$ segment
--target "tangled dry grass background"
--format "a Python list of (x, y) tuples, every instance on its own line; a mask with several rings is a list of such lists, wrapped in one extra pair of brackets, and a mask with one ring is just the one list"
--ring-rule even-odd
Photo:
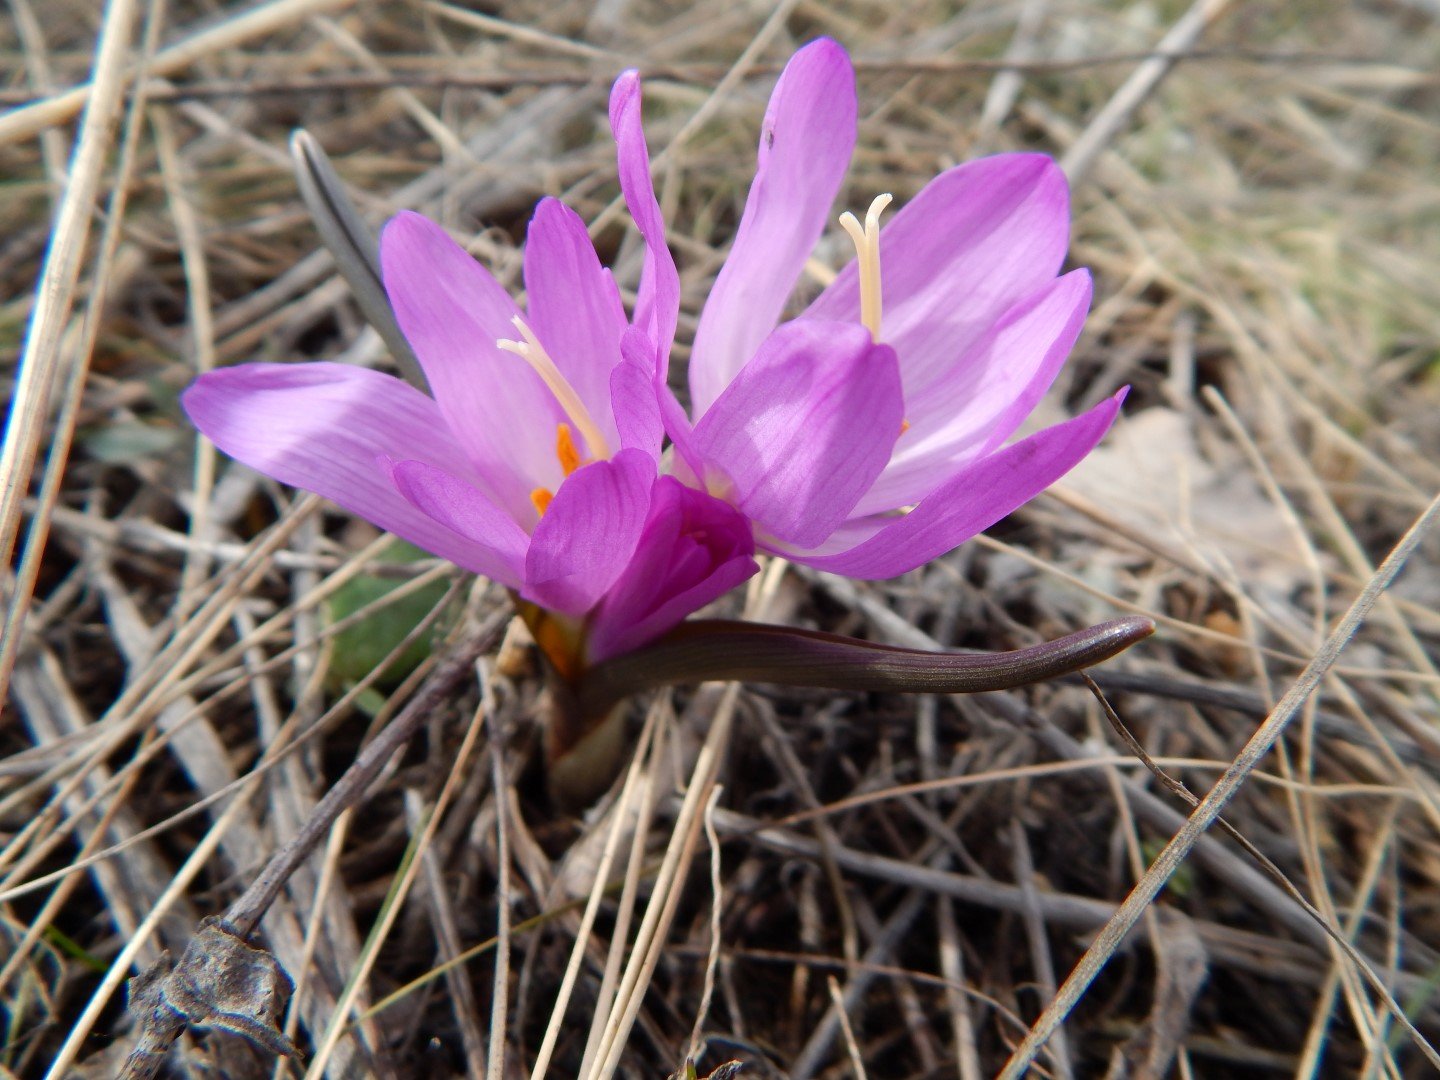
[[(1440, 1018), (1440, 756), (1436, 539), (1428, 533), (1337, 662), (1322, 646), (1440, 486), (1440, 11), (1428, 0), (1342, 4), (998, 2), (506, 3), (476, 11), (436, 0), (215, 2), (12, 0), (1, 28), (4, 103), (33, 106), (0, 115), (0, 337), (15, 401), (4, 457), (8, 695), (0, 729), (0, 1077), (114, 1076), (136, 1040), (123, 983), (236, 899), (370, 739), (449, 662), (466, 676), (279, 896), (258, 937), (299, 984), (283, 1022), (304, 1056), (280, 1065), (240, 1037), (200, 1029), (183, 1035), (165, 1067), (182, 1076), (527, 1076), (546, 1053), (550, 1076), (666, 1077), (695, 1054), (699, 1076), (739, 1059), (757, 1076), (988, 1077), (1006, 1067), (1060, 1077), (1422, 1076)], [(651, 147), (686, 289), (683, 340), (733, 234), (769, 82), (796, 43), (835, 35), (858, 63), (863, 123), (846, 206), (892, 190), (902, 202), (942, 167), (986, 152), (1034, 147), (1060, 156), (1075, 182), (1074, 262), (1095, 268), (1099, 294), (1085, 335), (1046, 410), (1072, 413), (1129, 382), (1127, 413), (1104, 449), (1054, 492), (951, 556), (893, 583), (856, 584), (773, 564), (731, 612), (926, 647), (1014, 648), (1126, 611), (1152, 615), (1160, 633), (1105, 669), (1109, 697), (1151, 758), (1203, 797), (1269, 715), (1287, 722), (1274, 751), (1244, 764), (1225, 818), (1285, 874), (1371, 974), (1226, 836), (1203, 838), (1123, 942), (1100, 941), (1098, 976), (1071, 1009), (1066, 977), (1184, 821), (1189, 808), (1135, 759), (1085, 689), (1067, 683), (966, 699), (828, 695), (711, 686), (650, 704), (627, 787), (582, 818), (550, 806), (534, 759), (537, 680), (501, 593), (429, 561), (397, 560), (363, 525), (217, 458), (184, 423), (175, 396), (200, 368), (255, 358), (388, 363), (323, 254), (298, 197), (285, 141), (302, 124), (323, 144), (373, 224), (408, 206), (440, 219), (513, 284), (525, 219), (538, 195), (559, 194), (585, 216), (622, 282), (634, 285), (638, 251), (620, 210), (603, 100), (619, 69), (646, 70)], [(426, 648), (377, 678), (375, 660), (408, 632)], [(1033, 1022), (1064, 1017), (1043, 1046), (1012, 1054)], [(1309, 664), (1320, 685), (1271, 714)], [(844, 257), (839, 243), (817, 253), (816, 277)], [(1378, 985), (1419, 1030), (1405, 1031)]]

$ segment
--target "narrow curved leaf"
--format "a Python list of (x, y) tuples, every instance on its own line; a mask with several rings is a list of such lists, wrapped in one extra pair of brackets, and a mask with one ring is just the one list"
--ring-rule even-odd
[(720, 680), (733, 680), (840, 690), (942, 693), (971, 693), (1007, 689), (1049, 679), (1100, 663), (1153, 633), (1156, 625), (1148, 618), (1134, 616), (1108, 621), (1047, 643), (1013, 651), (992, 653), (944, 653), (913, 650), (797, 628), (724, 620), (696, 620), (681, 625), (651, 645), (600, 664), (588, 671), (577, 689), (578, 704), (586, 715), (600, 715), (626, 696), (657, 686)]
[(411, 348), (401, 332), (382, 284), (375, 237), (358, 212), (324, 150), (313, 136), (302, 128), (292, 134), (290, 145), (298, 187), (322, 240), (334, 259), (338, 270), (349, 286), (363, 315), (380, 336), (407, 380), (423, 391), (428, 391), (427, 383)]

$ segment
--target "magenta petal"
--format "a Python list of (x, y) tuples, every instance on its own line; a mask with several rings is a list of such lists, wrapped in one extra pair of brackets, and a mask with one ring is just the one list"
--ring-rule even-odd
[(551, 610), (572, 615), (585, 614), (614, 582), (629, 561), (646, 520), (656, 463), (641, 450), (622, 450), (612, 459), (585, 465), (565, 480), (534, 530), (526, 561), (523, 597)]
[(654, 348), (657, 365), (663, 368), (668, 359), (678, 319), (680, 289), (678, 273), (674, 260), (666, 244), (664, 223), (650, 173), (650, 160), (641, 120), (641, 86), (638, 72), (630, 69), (621, 75), (612, 88), (609, 111), (611, 126), (616, 141), (619, 181), (629, 211), (646, 244), (646, 255), (634, 313), (634, 324), (646, 334)]
[(748, 521), (727, 504), (665, 476), (658, 479), (652, 492), (649, 514), (632, 561), (596, 610), (588, 631), (590, 661), (596, 663), (634, 649), (663, 634), (689, 615), (743, 582), (759, 570), (753, 558), (754, 544)]
[(637, 374), (653, 367), (649, 339), (637, 328), (631, 328), (621, 340), (625, 371), (618, 370), (612, 384), (617, 420), (622, 428), (624, 444), (642, 447), (659, 461), (660, 442), (667, 433), (675, 445), (677, 471), (687, 483), (695, 478), (690, 462), (700, 462), (694, 450), (689, 419), (663, 377), (663, 372), (654, 369), (642, 393)]
[(1060, 478), (1093, 449), (1114, 421), (1127, 390), (1121, 392), (1077, 418), (1046, 429), (972, 464), (925, 498), (910, 513), (885, 523), (884, 517), (854, 523), (854, 532), (871, 531), (871, 535), (850, 549), (834, 554), (809, 556), (797, 551), (782, 551), (793, 559), (818, 569), (859, 578), (882, 579), (902, 574), (948, 551), (997, 522)]
[(527, 320), (562, 374), (575, 389), (607, 439), (617, 436), (610, 414), (610, 383), (612, 371), (620, 360), (620, 340), (628, 326), (620, 295), (608, 271), (601, 266), (582, 218), (557, 200), (548, 197), (539, 203), (528, 229), (524, 254), (524, 277), (527, 294)]
[(664, 434), (660, 401), (658, 397), (650, 344), (644, 334), (630, 327), (622, 337), (621, 349), (622, 361), (611, 373), (610, 388), (612, 408), (621, 447), (643, 450), (658, 465)]
[(495, 279), (438, 226), (419, 215), (405, 211), (386, 224), (380, 242), (384, 282), (401, 329), (417, 355), (442, 411), (476, 467), (495, 479), (503, 507), (519, 520), (525, 515), (530, 490), (537, 486), (553, 487), (561, 478), (554, 452), (556, 424), (564, 419), (543, 382), (520, 358), (496, 347), (497, 339), (518, 337), (510, 319), (519, 312), (514, 302)]
[(454, 563), (511, 584), (518, 581), (518, 572), (507, 578), (513, 522), (496, 524), (495, 531), (466, 536), (423, 512), (402, 496), (378, 458), (411, 458), (461, 474), (467, 484), (483, 485), (485, 479), (473, 473), (434, 401), (396, 378), (371, 370), (330, 363), (249, 364), (215, 370), (199, 378), (182, 394), (181, 403), (194, 424), (226, 454), (281, 482), (322, 495), (373, 524)]
[(704, 413), (776, 325), (805, 263), (830, 220), (830, 212), (845, 175), (855, 141), (857, 105), (853, 68), (844, 49), (829, 39), (819, 39), (797, 52), (786, 66), (772, 94), (762, 126), (757, 167), (732, 249), (702, 311), (688, 373), (695, 414)]
[[(1007, 154), (970, 162), (948, 171), (931, 181), (881, 229), (883, 307), (880, 339), (893, 345), (901, 356), (906, 399), (915, 400), (1009, 308), (1055, 277), (1068, 247), (1069, 217), (1068, 190), (1064, 175), (1050, 158), (1035, 154)], [(853, 260), (804, 314), (808, 317), (853, 321), (860, 315), (856, 272)]]
[(935, 381), (924, 395), (907, 397), (907, 429), (884, 473), (857, 507), (856, 515), (876, 513), (915, 503), (963, 465), (998, 448), (1014, 433), (1052, 384), (1082, 328), (1091, 297), (1090, 273), (1081, 269), (1054, 280), (1006, 312), (979, 341), (953, 363), (950, 372)]
[(380, 463), (388, 466), (392, 482), (403, 497), (420, 512), (457, 534), (473, 541), (492, 556), (484, 565), (470, 565), (466, 567), (515, 588), (522, 580), (525, 553), (529, 538), (516, 522), (472, 486), (441, 468), (419, 461), (382, 458)]
[(850, 513), (884, 468), (902, 428), (903, 406), (895, 354), (888, 346), (873, 344), (866, 329), (857, 325), (796, 319), (773, 332), (694, 428), (692, 453), (704, 464), (698, 471), (711, 492), (724, 495), (771, 537), (802, 548), (820, 544)]

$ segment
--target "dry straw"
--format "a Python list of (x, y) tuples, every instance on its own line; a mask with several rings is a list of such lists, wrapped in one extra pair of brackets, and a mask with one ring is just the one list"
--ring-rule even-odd
[[(1207, 0), (1186, 7), (1031, 0), (996, 5), (516, 3), (498, 17), (435, 1), (389, 7), (322, 0), (193, 5), (112, 0), (92, 24), (66, 5), (18, 3), (6, 82), (35, 101), (0, 117), (6, 235), (0, 332), (13, 347), (0, 537), (13, 560), (0, 665), (9, 689), (0, 738), (0, 998), (12, 1019), (0, 1072), (116, 1071), (136, 1032), (114, 1007), (128, 977), (231, 905), (299, 985), (283, 1024), (316, 1074), (390, 1076), (418, 1067), (433, 1037), (470, 1076), (666, 1076), (697, 1050), (700, 1077), (733, 1057), (803, 1075), (1164, 1074), (1408, 1075), (1433, 1063), (1440, 810), (1435, 543), (1440, 253), (1429, 225), (1440, 173), (1432, 14), (1422, 4), (1332, 6), (1307, 17)], [(313, 232), (284, 147), (295, 125), (319, 193), (348, 190), (356, 244), (402, 206), (433, 215), (515, 287), (526, 214), (542, 193), (578, 209), (627, 292), (639, 276), (604, 128), (604, 89), (622, 66), (647, 72), (647, 123), (684, 292), (677, 368), (734, 229), (770, 79), (796, 44), (832, 34), (860, 61), (861, 144), (843, 207), (891, 190), (901, 206), (929, 175), (980, 152), (1036, 148), (1058, 156), (1075, 182), (1072, 261), (1096, 272), (1097, 300), (1050, 419), (1133, 384), (1128, 413), (1092, 466), (988, 536), (902, 581), (861, 585), (773, 564), (749, 613), (914, 648), (1019, 648), (1122, 613), (1154, 617), (1161, 633), (1096, 680), (1152, 763), (1202, 796), (1193, 810), (1157, 784), (1082, 688), (1062, 683), (977, 697), (813, 694), (775, 687), (679, 689), (655, 702), (620, 786), (588, 819), (548, 807), (529, 756), (539, 685), (520, 645), (499, 649), (509, 610), (502, 593), (459, 579), (413, 640), (463, 607), (460, 628), (400, 682), (337, 677), (348, 628), (398, 619), (451, 570), (384, 560), (386, 541), (225, 463), (194, 457), (172, 399), (200, 365), (313, 357), (390, 364)], [(188, 1033), (181, 1047), (207, 1069), (253, 1052), (216, 1033)], [(402, 587), (331, 623), (336, 595), (380, 579)], [(845, 252), (838, 226), (811, 260), (813, 283), (829, 280)], [(1289, 877), (1297, 896), (1212, 825), (1222, 818)], [(326, 794), (361, 756), (369, 774), (341, 784), (357, 800), (342, 818)]]

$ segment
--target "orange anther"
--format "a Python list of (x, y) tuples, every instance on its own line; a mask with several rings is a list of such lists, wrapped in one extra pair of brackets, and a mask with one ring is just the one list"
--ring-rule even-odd
[(582, 458), (574, 442), (571, 429), (568, 424), (560, 423), (557, 428), (556, 453), (564, 475), (568, 476), (582, 465)]

